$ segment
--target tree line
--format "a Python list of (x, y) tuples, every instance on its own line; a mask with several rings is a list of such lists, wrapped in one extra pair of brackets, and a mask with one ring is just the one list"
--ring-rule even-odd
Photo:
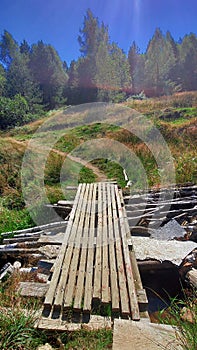
[(139, 96), (145, 95), (149, 97), (165, 95), (180, 91), (197, 90), (197, 35), (190, 33), (176, 43), (169, 31), (164, 35), (158, 27), (149, 42), (145, 53), (140, 53), (140, 49), (135, 42), (132, 43), (127, 56), (119, 46), (110, 40), (107, 26), (102, 23), (92, 14), (91, 10), (87, 10), (82, 27), (80, 30), (78, 39), (81, 55), (77, 60), (73, 60), (69, 67), (61, 59), (53, 46), (40, 41), (30, 46), (26, 40), (19, 44), (7, 30), (3, 32), (0, 42), (0, 128), (5, 129), (10, 126), (21, 125), (43, 111), (53, 109), (66, 104), (77, 104), (96, 101), (111, 101), (116, 102), (123, 101), (130, 96), (145, 92)]

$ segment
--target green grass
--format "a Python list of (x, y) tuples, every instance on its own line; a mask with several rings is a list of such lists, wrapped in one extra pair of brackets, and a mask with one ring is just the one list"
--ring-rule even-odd
[(38, 345), (43, 345), (48, 342), (54, 349), (60, 349), (79, 350), (103, 350), (112, 348), (112, 329), (102, 329), (94, 331), (91, 331), (84, 329), (72, 332), (59, 332), (42, 331), (34, 328), (35, 322), (37, 319), (37, 311), (41, 306), (41, 302), (35, 302), (35, 299), (22, 297), (17, 291), (19, 286), (20, 281), (29, 280), (24, 276), (26, 275), (16, 272), (8, 278), (0, 282), (0, 350), (33, 350), (37, 349)]
[(43, 344), (43, 340), (40, 333), (34, 328), (35, 316), (32, 312), (32, 310), (28, 312), (27, 310), (24, 315), (24, 311), (17, 308), (11, 308), (13, 309), (0, 310), (0, 330), (1, 328), (0, 335), (0, 350), (30, 350), (37, 349), (38, 345)]
[(56, 332), (50, 333), (46, 331), (41, 331), (34, 328), (34, 326), (36, 319), (36, 315), (35, 310), (24, 311), (24, 310), (18, 308), (2, 309), (0, 308), (0, 350), (36, 350), (38, 346), (48, 343), (55, 349), (59, 349), (59, 345), (61, 344), (61, 349), (74, 350), (101, 350), (112, 349), (112, 330), (108, 329), (100, 329), (93, 331), (89, 331), (84, 329), (77, 331), (60, 333)]
[(29, 214), (28, 210), (27, 209), (19, 210), (10, 210), (1, 206), (0, 207), (0, 233), (5, 232), (11, 232), (15, 230), (25, 229), (26, 228), (31, 227), (35, 225)]
[[(160, 312), (160, 319), (162, 323), (169, 324), (173, 326), (176, 326), (179, 332), (177, 335), (180, 342), (182, 346), (183, 350), (197, 350), (197, 290), (193, 290), (192, 294), (189, 296), (187, 296), (182, 300), (175, 298), (171, 300), (171, 304), (168, 310), (168, 316), (162, 317), (162, 312)], [(189, 313), (190, 318), (187, 318), (183, 315), (186, 315), (186, 311), (188, 315)]]
[(96, 181), (96, 177), (92, 170), (85, 167), (82, 167), (81, 171), (80, 169), (79, 178), (79, 183), (92, 183)]
[(125, 178), (124, 180), (123, 170), (121, 166), (117, 163), (116, 162), (105, 159), (97, 159), (93, 161), (92, 160), (92, 164), (99, 168), (100, 170), (106, 174), (108, 178), (116, 181), (121, 187), (125, 187), (126, 183)]
[[(85, 168), (80, 164), (65, 158), (67, 152), (70, 152), (77, 147), (92, 139), (106, 138), (113, 139), (125, 145), (137, 156), (145, 170), (149, 186), (153, 186), (160, 183), (160, 177), (154, 157), (146, 145), (135, 135), (113, 124), (113, 116), (109, 118), (109, 124), (96, 122), (98, 123), (71, 128), (72, 122), (67, 126), (67, 118), (60, 119), (60, 125), (55, 129), (60, 114), (65, 113), (61, 111), (52, 111), (51, 115), (55, 115), (54, 130), (52, 125), (50, 130), (58, 136), (63, 126), (66, 126), (65, 133), (54, 146), (59, 152), (51, 151), (46, 163), (45, 170), (45, 186), (48, 198), (51, 203), (55, 203), (59, 199), (69, 198), (69, 193), (64, 194), (60, 186), (76, 186), (80, 182), (92, 182), (96, 181), (96, 177), (92, 170)], [(176, 170), (176, 180), (179, 184), (187, 182), (191, 182), (195, 183), (197, 179), (196, 140), (197, 92), (191, 93), (177, 94), (173, 96), (156, 99), (148, 99), (144, 101), (134, 101), (123, 104), (142, 112), (152, 120), (163, 136), (168, 145), (173, 157)], [(25, 140), (30, 137), (36, 130), (49, 116), (45, 118), (12, 130), (6, 133), (1, 133), (0, 148), (0, 194), (2, 198), (4, 210), (1, 209), (0, 226), (0, 232), (14, 230), (27, 227), (33, 224), (27, 212), (23, 209), (25, 204), (21, 195), (20, 171), (26, 144), (14, 142), (16, 138)], [(126, 185), (123, 174), (123, 170), (120, 164), (104, 159), (105, 149), (103, 149), (104, 154), (99, 155), (99, 159), (93, 160), (92, 163), (105, 173), (108, 178), (116, 180), (122, 188)], [(163, 113), (172, 113), (180, 117), (163, 121), (159, 116)], [(95, 155), (95, 148), (87, 147), (85, 154), (90, 159), (94, 159)], [(140, 188), (141, 181), (140, 176), (136, 171), (134, 178), (135, 189)], [(84, 117), (73, 114), (74, 126)], [(45, 140), (48, 130), (43, 129), (39, 137)], [(84, 153), (84, 149), (82, 146), (81, 156), (83, 159)], [(62, 170), (63, 176), (60, 183), (60, 174)], [(127, 158), (123, 163), (128, 165)], [(78, 153), (80, 157), (80, 149), (78, 148)]]
[(73, 149), (81, 144), (81, 142), (87, 141), (91, 139), (105, 137), (107, 134), (112, 133), (120, 129), (117, 125), (112, 125), (97, 123), (94, 124), (88, 125), (77, 127), (76, 127), (65, 132), (65, 135), (59, 139), (55, 146), (55, 148), (59, 150), (67, 153), (72, 151)]
[(102, 330), (90, 331), (84, 330), (76, 331), (66, 335), (66, 339), (65, 340), (63, 336), (62, 342), (65, 344), (65, 350), (82, 350), (80, 349), (89, 350), (98, 350), (111, 349), (112, 347), (112, 331), (108, 329), (100, 329)]

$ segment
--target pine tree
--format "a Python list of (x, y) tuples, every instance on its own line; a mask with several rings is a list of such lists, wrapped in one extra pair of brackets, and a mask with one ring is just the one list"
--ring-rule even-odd
[(185, 36), (180, 46), (179, 45), (180, 51), (180, 78), (183, 90), (196, 90), (197, 88), (197, 38), (195, 34), (191, 33), (191, 34)]
[(176, 64), (177, 60), (176, 53), (176, 49), (169, 32), (166, 38), (158, 27), (157, 28), (152, 39), (150, 40), (145, 57), (145, 89), (151, 94), (158, 96), (163, 94), (167, 94), (172, 93), (175, 86), (171, 74)]
[(1, 37), (0, 46), (0, 62), (2, 63), (6, 70), (8, 70), (11, 63), (18, 53), (19, 49), (17, 42), (16, 42), (12, 36), (8, 31), (4, 31), (4, 33)]
[(125, 90), (126, 91), (131, 88), (131, 83), (128, 62), (126, 56), (120, 48), (114, 43), (110, 45), (108, 29), (103, 23), (100, 26), (98, 19), (93, 16), (92, 12), (89, 9), (84, 19), (83, 27), (80, 31), (79, 42), (81, 49), (82, 56), (78, 61), (78, 79), (83, 97), (85, 102), (89, 101), (100, 100), (104, 101), (113, 100), (114, 96)]
[(5, 88), (6, 79), (5, 74), (5, 70), (3, 66), (3, 65), (0, 64), (0, 96), (2, 96), (4, 94)]
[(65, 103), (63, 96), (64, 89), (68, 79), (68, 76), (63, 67), (63, 65), (55, 49), (50, 45), (46, 45), (41, 41), (40, 41), (32, 46), (32, 51), (30, 57), (30, 66), (32, 74), (35, 80), (39, 86), (42, 92), (43, 96), (43, 103), (47, 109), (51, 109), (55, 108), (59, 106), (63, 103)]

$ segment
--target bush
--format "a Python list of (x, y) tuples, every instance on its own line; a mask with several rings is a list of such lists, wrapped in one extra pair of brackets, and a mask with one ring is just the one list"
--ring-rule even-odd
[(19, 126), (29, 121), (28, 118), (28, 113), (29, 109), (28, 104), (24, 97), (21, 96), (21, 95), (17, 95), (12, 99), (4, 97), (0, 97), (0, 129), (4, 130), (10, 127)]

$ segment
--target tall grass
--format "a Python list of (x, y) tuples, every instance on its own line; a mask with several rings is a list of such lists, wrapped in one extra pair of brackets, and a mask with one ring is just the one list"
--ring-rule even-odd
[(0, 234), (3, 232), (11, 232), (17, 230), (23, 229), (34, 226), (35, 225), (27, 209), (19, 210), (8, 210), (10, 209), (4, 207), (0, 205)]
[(40, 333), (34, 328), (35, 319), (35, 315), (30, 312), (25, 312), (17, 308), (5, 309), (0, 309), (0, 350), (30, 350), (37, 349), (37, 345), (43, 344), (43, 340)]
[[(185, 295), (185, 298), (182, 300), (176, 298), (176, 297), (171, 300), (171, 304), (167, 314), (164, 318), (160, 317), (161, 323), (169, 324), (177, 327), (178, 331), (177, 336), (184, 350), (197, 350), (197, 290), (194, 290), (192, 294), (189, 297)], [(162, 316), (162, 311), (159, 315)]]

